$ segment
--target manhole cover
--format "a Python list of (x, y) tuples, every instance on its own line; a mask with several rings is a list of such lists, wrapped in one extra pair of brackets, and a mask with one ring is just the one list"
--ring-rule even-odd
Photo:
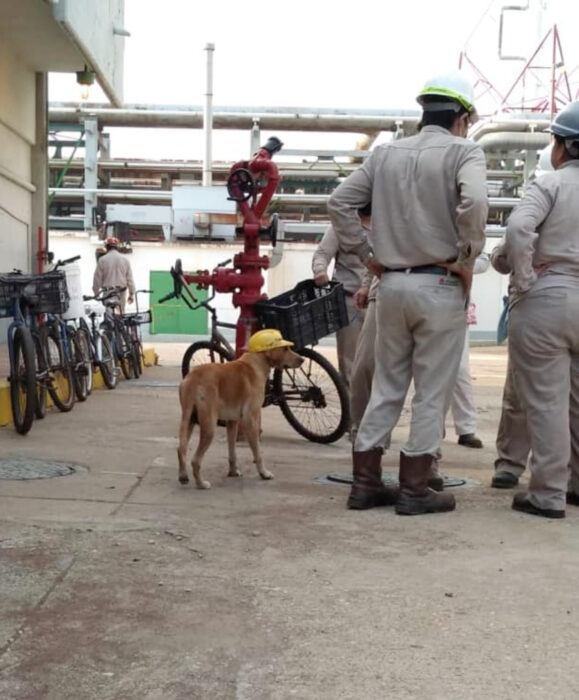
[[(313, 480), (320, 483), (335, 483), (352, 484), (353, 478), (352, 473), (328, 473), (317, 477)], [(479, 483), (474, 480), (467, 478), (443, 475), (444, 488), (449, 488), (465, 486), (470, 487), (477, 485)], [(394, 485), (398, 483), (398, 472), (393, 472), (383, 471), (382, 478), (383, 482), (388, 485)]]
[(4, 458), (0, 459), (0, 479), (19, 480), (50, 478), (71, 475), (80, 471), (87, 471), (83, 466), (67, 462), (16, 457), (14, 458)]

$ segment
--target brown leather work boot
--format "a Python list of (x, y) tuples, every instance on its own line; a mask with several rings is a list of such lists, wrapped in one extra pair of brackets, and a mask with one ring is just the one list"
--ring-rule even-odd
[(377, 448), (372, 450), (360, 452), (353, 451), (353, 473), (354, 479), (347, 503), (348, 509), (362, 510), (380, 506), (394, 505), (397, 501), (399, 489), (396, 487), (383, 485), (382, 478), (381, 460), (383, 449)]
[(433, 459), (432, 455), (426, 454), (410, 457), (400, 452), (400, 494), (396, 506), (396, 514), (407, 515), (416, 515), (430, 513), (451, 511), (455, 509), (455, 500), (454, 495), (446, 493), (437, 493), (428, 487), (428, 481), (431, 474), (431, 468)]

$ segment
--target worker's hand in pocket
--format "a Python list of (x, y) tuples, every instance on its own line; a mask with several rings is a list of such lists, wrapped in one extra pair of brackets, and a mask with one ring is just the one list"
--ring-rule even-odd
[(314, 276), (314, 283), (318, 286), (324, 286), (328, 284), (329, 282), (329, 278), (326, 272), (322, 273), (319, 273), (315, 275)]
[(364, 286), (359, 289), (354, 293), (353, 298), (354, 307), (358, 310), (363, 310), (367, 308), (368, 304), (369, 288)]
[(442, 263), (449, 271), (455, 273), (460, 279), (461, 284), (463, 288), (464, 298), (469, 300), (473, 278), (473, 270), (465, 267), (459, 263)]

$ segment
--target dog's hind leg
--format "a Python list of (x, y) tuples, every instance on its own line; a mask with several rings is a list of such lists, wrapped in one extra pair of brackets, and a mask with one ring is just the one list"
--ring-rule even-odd
[(179, 446), (177, 452), (178, 452), (179, 470), (178, 479), (181, 484), (185, 484), (189, 483), (189, 478), (187, 474), (186, 461), (188, 446), (194, 427), (194, 423), (192, 423), (188, 415), (184, 415), (181, 420), (179, 432)]
[(260, 415), (259, 415), (249, 418), (249, 417), (244, 421), (244, 425), (246, 433), (246, 437), (253, 454), (255, 464), (261, 478), (267, 480), (272, 479), (274, 475), (264, 467), (261, 450), (260, 439)]
[(236, 441), (238, 429), (238, 421), (227, 421), (227, 436), (228, 446), (229, 466), (228, 477), (237, 477), (242, 476), (241, 472), (238, 469), (236, 463)]
[(197, 488), (202, 489), (207, 489), (211, 487), (210, 482), (203, 480), (200, 475), (201, 469), (201, 461), (212, 441), (215, 433), (217, 421), (217, 416), (205, 414), (204, 416), (199, 416), (200, 433), (199, 442), (191, 463), (194, 478)]

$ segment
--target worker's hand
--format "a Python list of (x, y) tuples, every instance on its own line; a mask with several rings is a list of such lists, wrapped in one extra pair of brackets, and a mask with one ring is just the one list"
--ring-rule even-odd
[(358, 310), (362, 310), (367, 309), (368, 305), (369, 287), (363, 286), (354, 293), (353, 298), (354, 307)]
[(367, 269), (375, 276), (380, 278), (383, 271), (384, 271), (384, 267), (373, 258), (371, 258), (366, 264)]
[(129, 295), (128, 298), (128, 304), (132, 304), (134, 300), (134, 299), (133, 295)]
[(465, 299), (469, 299), (473, 280), (473, 270), (465, 267), (460, 263), (455, 262), (453, 263), (442, 263), (442, 266), (459, 276), (463, 289)]
[(324, 286), (328, 284), (330, 280), (327, 274), (328, 273), (323, 272), (322, 273), (318, 273), (314, 275), (314, 283), (318, 286)]

